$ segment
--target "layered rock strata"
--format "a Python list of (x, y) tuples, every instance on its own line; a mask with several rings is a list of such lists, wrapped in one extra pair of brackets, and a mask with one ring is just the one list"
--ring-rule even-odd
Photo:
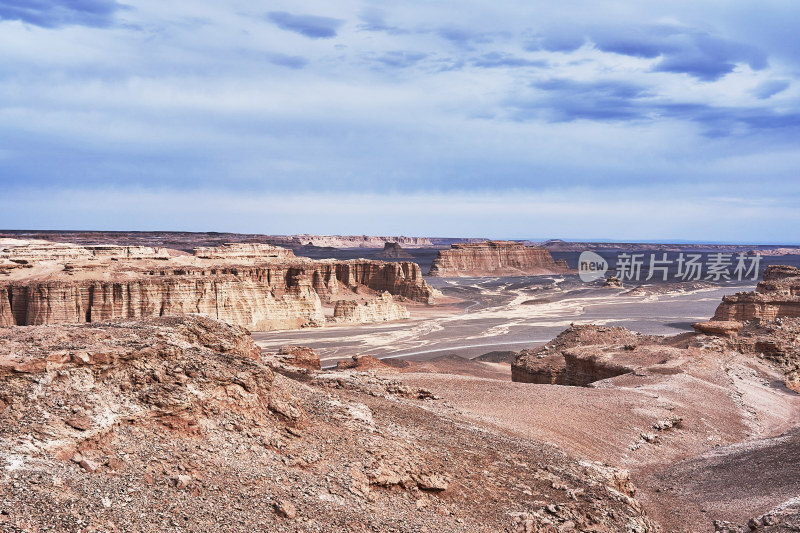
[(644, 350), (637, 351), (637, 346), (643, 342), (657, 342), (655, 337), (644, 336), (621, 327), (608, 327), (592, 325), (570, 327), (540, 350), (524, 350), (518, 353), (511, 367), (513, 381), (517, 382), (577, 386), (585, 386), (596, 381), (630, 372), (653, 359), (648, 351)]
[(517, 276), (555, 274), (569, 272), (569, 267), (564, 260), (555, 261), (547, 249), (527, 246), (520, 243), (508, 241), (486, 241), (478, 243), (466, 243), (452, 244), (450, 250), (440, 250), (430, 269), (429, 275), (441, 277)]
[(286, 329), (324, 324), (324, 316), (320, 299), (309, 285), (296, 284), (287, 286), (280, 292), (273, 292), (267, 283), (242, 279), (228, 274), (206, 278), (195, 278), (174, 276), (113, 282), (98, 280), (70, 281), (47, 281), (12, 284), (0, 288), (0, 326), (94, 322), (175, 315), (200, 314), (254, 330)]
[(334, 323), (368, 323), (386, 321), (401, 320), (410, 318), (410, 314), (407, 308), (394, 302), (394, 300), (388, 292), (383, 292), (378, 298), (361, 303), (351, 300), (342, 300), (336, 301), (332, 321)]
[(81, 246), (65, 243), (53, 243), (45, 241), (32, 240), (0, 239), (0, 261), (34, 262), (47, 261), (61, 261), (90, 260), (94, 258), (152, 259), (168, 259), (170, 255), (168, 249), (161, 247), (138, 246), (95, 245)]
[(198, 247), (193, 250), (193, 255), (200, 258), (209, 259), (249, 259), (254, 260), (277, 259), (288, 259), (296, 257), (292, 250), (268, 244), (254, 243), (225, 243), (224, 245), (216, 247)]
[(403, 246), (414, 247), (429, 247), (433, 245), (429, 238), (419, 237), (393, 236), (327, 236), (319, 235), (299, 234), (282, 238), (280, 237), (272, 237), (276, 244), (292, 246), (301, 245), (309, 245), (320, 247), (351, 248), (381, 248), (385, 246), (385, 243), (396, 243)]
[(734, 295), (725, 296), (716, 311), (713, 320), (718, 321), (740, 321), (763, 320), (770, 321), (780, 317), (800, 317), (800, 269), (795, 267), (780, 265), (768, 266), (763, 275), (763, 281), (759, 282), (755, 291), (751, 292), (740, 292)]
[[(291, 251), (256, 245), (201, 252), (215, 259), (184, 256), (166, 262), (133, 262), (105, 260), (72, 262), (62, 266), (41, 263), (23, 265), (36, 272), (0, 284), (0, 326), (91, 322), (182, 314), (202, 314), (253, 330), (287, 329), (325, 324), (323, 305), (356, 293), (369, 297), (386, 292), (401, 299), (432, 304), (436, 292), (423, 279), (419, 266), (409, 262), (392, 263), (366, 260), (340, 261), (329, 260), (317, 261), (291, 257)], [(384, 307), (388, 314), (379, 320), (394, 319), (402, 312), (381, 299), (371, 310), (376, 318)], [(273, 255), (264, 258), (261, 251)], [(234, 257), (216, 257), (228, 253)]]

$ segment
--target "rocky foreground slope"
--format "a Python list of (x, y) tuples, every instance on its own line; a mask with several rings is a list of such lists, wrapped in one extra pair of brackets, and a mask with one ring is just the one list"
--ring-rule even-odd
[(16, 327), (0, 329), (0, 529), (7, 532), (50, 531), (293, 531), (467, 531), (657, 531), (656, 526), (643, 514), (626, 472), (596, 463), (575, 460), (552, 446), (508, 435), (485, 424), (471, 422), (431, 394), (373, 374), (347, 371), (321, 372), (306, 351), (289, 349), (265, 360), (245, 330), (203, 317), (165, 317), (136, 321), (94, 324)]
[(517, 276), (555, 274), (568, 272), (569, 268), (563, 260), (554, 261), (549, 251), (543, 248), (526, 246), (520, 243), (509, 241), (486, 241), (477, 243), (464, 243), (452, 244), (449, 250), (440, 250), (430, 269), (429, 276), (448, 277), (501, 276)]
[[(340, 261), (329, 260), (317, 261), (294, 257), (291, 251), (267, 245), (236, 245), (197, 249), (194, 256), (177, 255), (157, 260), (116, 256), (69, 261), (63, 261), (63, 245), (56, 245), (58, 256), (18, 259), (21, 252), (11, 249), (8, 262), (0, 265), (0, 281), (5, 276), (9, 281), (0, 282), (0, 326), (91, 322), (181, 314), (202, 314), (253, 330), (284, 329), (323, 325), (326, 321), (324, 306), (335, 307), (337, 301), (358, 298), (371, 300), (386, 292), (398, 299), (433, 304), (435, 292), (423, 279), (419, 266), (411, 262), (390, 262), (362, 260)], [(390, 298), (380, 309), (386, 309), (394, 316), (402, 315), (405, 310)], [(80, 259), (85, 248), (73, 246)]]

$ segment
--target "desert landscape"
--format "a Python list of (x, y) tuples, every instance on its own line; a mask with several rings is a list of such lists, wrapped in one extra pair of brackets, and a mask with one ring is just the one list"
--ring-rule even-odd
[(323, 1), (0, 0), (0, 533), (800, 533), (800, 37), (800, 3), (783, 0), (556, 2), (503, 0)]
[[(68, 233), (53, 241), (54, 233), (29, 231), (0, 234), (0, 460), (2, 464), (0, 525), (4, 531), (630, 531), (790, 531), (799, 526), (797, 453), (800, 424), (800, 274), (794, 254), (772, 255), (754, 280), (626, 283), (610, 275), (591, 284), (580, 280), (574, 257), (522, 242), (416, 238), (220, 236), (216, 241), (207, 235)], [(357, 258), (359, 250), (375, 250), (383, 259)], [(413, 259), (417, 254), (427, 259), (425, 271)]]

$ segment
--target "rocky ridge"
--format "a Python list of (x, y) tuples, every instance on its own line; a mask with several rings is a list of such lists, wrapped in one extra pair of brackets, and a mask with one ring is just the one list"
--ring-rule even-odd
[(540, 275), (565, 273), (569, 271), (568, 265), (562, 260), (554, 261), (549, 251), (543, 248), (526, 246), (521, 243), (509, 241), (487, 241), (476, 243), (464, 243), (452, 244), (449, 250), (440, 250), (430, 269), (429, 276), (446, 277), (508, 276)]

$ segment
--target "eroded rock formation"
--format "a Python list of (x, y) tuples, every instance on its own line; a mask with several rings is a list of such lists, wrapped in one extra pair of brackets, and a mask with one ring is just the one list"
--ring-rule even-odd
[(165, 248), (161, 247), (139, 246), (96, 245), (81, 246), (67, 243), (54, 243), (36, 240), (23, 240), (4, 238), (0, 240), (0, 261), (34, 262), (43, 261), (59, 261), (90, 260), (94, 258), (152, 259), (168, 259), (171, 253)]
[(478, 243), (465, 243), (453, 244), (449, 250), (440, 250), (431, 267), (429, 275), (441, 277), (514, 276), (539, 275), (563, 273), (570, 271), (564, 260), (554, 261), (549, 251), (543, 248), (525, 246), (520, 243), (508, 241), (486, 241)]
[(304, 346), (285, 345), (280, 348), (276, 355), (277, 359), (284, 364), (296, 367), (305, 368), (311, 370), (321, 370), (321, 364), (319, 356), (312, 348)]
[[(24, 265), (27, 269), (1, 269), (10, 279), (0, 285), (0, 326), (91, 322), (181, 314), (202, 314), (254, 330), (281, 329), (323, 325), (325, 321), (323, 306), (356, 293), (367, 299), (386, 292), (399, 299), (433, 304), (435, 292), (424, 280), (418, 264), (406, 262), (312, 260), (292, 257), (292, 251), (261, 245), (235, 246), (201, 250), (198, 256), (179, 256), (167, 261), (127, 261), (116, 257), (87, 261), (71, 261), (67, 265), (42, 261)], [(397, 318), (402, 312), (398, 305), (380, 301), (371, 308), (373, 317), (380, 320)], [(378, 315), (384, 309), (389, 313), (384, 318)]]
[(254, 260), (285, 259), (294, 258), (295, 256), (292, 250), (268, 244), (254, 243), (226, 243), (221, 246), (213, 247), (198, 247), (193, 250), (194, 256), (206, 259), (249, 259)]
[(352, 300), (340, 300), (335, 302), (334, 312), (332, 322), (335, 323), (353, 323), (357, 324), (408, 319), (410, 314), (407, 308), (395, 302), (391, 295), (387, 292), (384, 292), (376, 298), (362, 303)]
[(44, 281), (10, 284), (0, 288), (0, 326), (91, 322), (189, 314), (200, 314), (254, 330), (284, 329), (323, 325), (325, 321), (320, 298), (308, 283), (304, 284), (296, 280), (288, 280), (286, 285), (274, 288), (267, 282), (241, 278), (230, 274), (204, 277), (163, 276), (113, 282), (99, 280), (65, 281)]
[(763, 281), (759, 282), (755, 292), (740, 292), (734, 295), (725, 296), (716, 311), (713, 319), (717, 321), (728, 321), (773, 320), (778, 317), (800, 317), (800, 269), (795, 267), (780, 265), (768, 266), (763, 275)]
[(623, 352), (632, 351), (644, 339), (653, 339), (653, 337), (646, 337), (621, 327), (609, 327), (592, 325), (578, 326), (572, 325), (540, 350), (524, 350), (518, 353), (511, 367), (513, 381), (527, 383), (550, 384), (584, 386), (595, 381), (632, 371), (632, 367), (619, 361), (613, 362), (603, 355), (603, 351), (614, 347)]
[(413, 259), (413, 256), (407, 252), (401, 247), (399, 243), (393, 242), (386, 242), (382, 251), (377, 254), (377, 257), (384, 259)]

